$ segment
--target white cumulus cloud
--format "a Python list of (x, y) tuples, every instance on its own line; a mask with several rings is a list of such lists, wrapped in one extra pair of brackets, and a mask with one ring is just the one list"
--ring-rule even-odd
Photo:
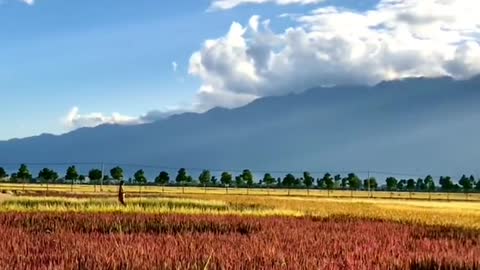
[[(201, 79), (202, 83), (196, 102), (203, 108), (218, 106), (234, 107), (242, 105), (259, 97), (302, 91), (312, 87), (327, 85), (356, 84), (374, 84), (384, 80), (416, 76), (451, 76), (461, 79), (480, 73), (480, 17), (477, 13), (480, 8), (480, 1), (464, 0), (382, 0), (372, 9), (365, 11), (357, 11), (333, 6), (318, 8), (308, 13), (282, 17), (293, 20), (293, 26), (280, 32), (275, 32), (270, 29), (268, 20), (261, 21), (260, 17), (254, 15), (245, 26), (234, 21), (225, 36), (205, 41), (201, 48), (191, 56), (188, 73)], [(217, 8), (229, 8), (249, 1), (215, 1)], [(292, 1), (274, 1), (285, 3)], [(258, 3), (267, 1), (250, 1)]]
[(177, 71), (178, 67), (178, 66), (177, 62), (173, 61), (172, 64), (172, 69), (175, 73)]
[(232, 9), (238, 6), (246, 4), (259, 4), (272, 3), (280, 5), (288, 5), (297, 4), (302, 5), (313, 4), (317, 4), (322, 2), (326, 0), (214, 0), (211, 4), (209, 10), (225, 10)]
[(115, 112), (109, 115), (100, 112), (86, 113), (80, 113), (80, 109), (76, 106), (73, 106), (65, 117), (61, 119), (64, 126), (67, 130), (72, 130), (84, 127), (94, 127), (105, 124), (130, 125), (135, 125), (154, 122), (160, 120), (165, 119), (173, 115), (184, 113), (190, 111), (195, 111), (195, 109), (190, 106), (178, 107), (180, 106), (174, 106), (168, 107), (162, 110), (152, 110), (139, 116), (128, 116)]
[(139, 124), (144, 122), (142, 118), (138, 117), (134, 117), (122, 115), (119, 113), (113, 113), (110, 115), (106, 115), (102, 113), (97, 112), (85, 114), (81, 114), (78, 107), (73, 107), (69, 112), (66, 117), (64, 117), (63, 121), (67, 129), (74, 129), (84, 127), (93, 127), (104, 124), (113, 124), (128, 125)]

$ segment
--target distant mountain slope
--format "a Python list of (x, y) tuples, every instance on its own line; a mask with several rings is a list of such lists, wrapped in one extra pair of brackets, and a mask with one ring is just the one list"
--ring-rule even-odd
[(186, 113), (153, 123), (135, 126), (106, 125), (93, 128), (83, 128), (60, 136), (44, 135), (23, 139), (0, 142), (0, 163), (98, 161), (142, 164), (155, 164), (174, 167), (241, 168), (283, 170), (374, 170), (420, 172), (430, 172), (439, 174), (480, 173), (480, 76), (466, 81), (455, 81), (449, 78), (427, 79), (423, 78), (384, 82), (373, 87), (357, 86), (345, 86), (311, 89), (300, 94), (259, 99), (243, 107), (230, 110), (217, 108), (203, 114)]

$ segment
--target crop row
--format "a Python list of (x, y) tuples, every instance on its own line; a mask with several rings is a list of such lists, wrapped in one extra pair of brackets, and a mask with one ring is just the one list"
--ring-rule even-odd
[(480, 232), (475, 230), (457, 229), (438, 226), (434, 227), (354, 219), (347, 217), (317, 218), (264, 218), (229, 216), (196, 216), (127, 214), (21, 213), (1, 213), (0, 218), (0, 260), (1, 269), (409, 269), (478, 269), (480, 265)]
[(197, 234), (209, 233), (217, 235), (230, 234), (250, 234), (261, 230), (262, 225), (259, 219), (252, 218), (242, 218), (238, 216), (233, 216), (221, 218), (217, 217), (201, 216), (197, 216), (193, 218), (186, 215), (177, 215), (173, 216), (165, 215), (115, 214), (114, 213), (97, 215), (79, 214), (67, 214), (63, 215), (57, 214), (24, 214), (18, 213), (16, 214), (4, 214), (0, 215), (0, 224), (6, 227), (15, 228), (19, 228), (25, 231), (35, 233), (56, 233), (99, 234), (135, 234), (139, 233), (152, 234), (170, 234), (199, 233)]

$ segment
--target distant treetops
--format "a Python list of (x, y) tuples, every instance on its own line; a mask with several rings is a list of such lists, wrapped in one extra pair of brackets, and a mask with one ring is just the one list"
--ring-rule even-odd
[[(398, 179), (390, 176), (385, 179), (385, 185), (379, 186), (376, 178), (372, 177), (363, 180), (354, 173), (350, 173), (344, 177), (338, 174), (334, 176), (327, 172), (321, 177), (315, 179), (310, 172), (304, 172), (301, 177), (297, 177), (290, 173), (281, 178), (275, 178), (269, 173), (265, 173), (263, 178), (257, 180), (249, 169), (243, 170), (239, 175), (234, 176), (229, 172), (223, 172), (219, 175), (219, 179), (208, 170), (204, 170), (195, 178), (190, 175), (185, 168), (180, 168), (173, 179), (167, 171), (162, 171), (150, 182), (142, 169), (137, 171), (128, 179), (127, 183), (139, 185), (153, 184), (162, 186), (171, 185), (221, 186), (227, 187), (231, 186), (252, 188), (259, 187), (306, 188), (315, 188), (329, 190), (339, 189), (350, 190), (369, 190), (408, 191), (434, 192), (438, 190), (448, 192), (480, 192), (480, 180), (476, 179), (473, 175), (469, 176), (463, 175), (456, 183), (451, 176), (441, 176), (436, 180), (430, 175), (423, 178)], [(0, 166), (0, 180), (12, 182), (28, 183), (87, 183), (95, 185), (101, 184), (114, 184), (125, 179), (124, 171), (121, 167), (117, 166), (109, 170), (109, 174), (105, 174), (101, 169), (93, 168), (85, 175), (80, 174), (75, 166), (68, 167), (63, 176), (49, 168), (42, 168), (34, 178), (26, 164), (21, 164), (17, 171), (9, 175), (5, 169)]]

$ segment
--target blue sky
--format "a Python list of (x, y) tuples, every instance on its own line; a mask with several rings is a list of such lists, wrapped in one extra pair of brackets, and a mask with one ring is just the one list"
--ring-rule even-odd
[[(188, 62), (191, 54), (199, 48), (204, 40), (222, 35), (233, 21), (246, 22), (253, 13), (268, 17), (274, 17), (278, 14), (291, 11), (298, 12), (312, 7), (279, 7), (275, 5), (246, 6), (226, 11), (206, 12), (211, 2), (207, 0), (192, 1), (188, 0), (165, 1), (143, 0), (128, 1), (108, 0), (67, 1), (63, 0), (38, 0), (31, 6), (15, 0), (9, 0), (0, 5), (0, 43), (0, 90), (2, 103), (0, 114), (4, 128), (0, 129), (0, 139), (28, 136), (45, 132), (60, 133), (65, 131), (60, 119), (75, 105), (85, 112), (101, 112), (106, 113), (119, 112), (126, 115), (140, 115), (149, 110), (163, 110), (190, 102), (201, 84), (198, 79), (188, 75)], [(179, 63), (177, 73), (172, 70), (172, 61)]]
[[(18, 0), (2, 0), (0, 6), (0, 88), (1, 99), (0, 114), (3, 126), (0, 130), (0, 140), (34, 135), (46, 132), (58, 134), (79, 126), (66, 127), (62, 121), (74, 107), (78, 108), (84, 117), (116, 113), (135, 118), (154, 110), (168, 111), (192, 108), (192, 103), (205, 102), (199, 97), (199, 89), (208, 89), (204, 93), (210, 93), (219, 89), (219, 93), (235, 93), (235, 88), (226, 80), (218, 86), (216, 82), (225, 79), (220, 71), (210, 70), (211, 66), (202, 67), (202, 71), (187, 72), (192, 64), (190, 59), (195, 52), (199, 52), (203, 60), (208, 60), (204, 44), (205, 40), (221, 38), (228, 34), (231, 24), (235, 21), (246, 27), (252, 15), (260, 15), (262, 19), (270, 19), (268, 30), (280, 35), (289, 27), (302, 27), (311, 34), (315, 25), (298, 19), (279, 18), (279, 14), (312, 14), (313, 10), (329, 6), (350, 10), (356, 15), (374, 9), (378, 2), (373, 0), (332, 0), (310, 5), (249, 4), (226, 10), (206, 11), (214, 0), (186, 0), (166, 1), (144, 0), (92, 0), (80, 1), (58, 0), (36, 0), (31, 6)], [(222, 100), (228, 100), (229, 94), (215, 99), (209, 106), (222, 106)], [(261, 93), (256, 85), (254, 94), (250, 93), (245, 99), (267, 95)], [(179, 68), (174, 72), (171, 62), (176, 62)], [(335, 16), (346, 15), (341, 11), (335, 11)], [(318, 84), (330, 82), (326, 81), (312, 82)], [(222, 64), (217, 60), (215, 67)], [(393, 71), (388, 74), (399, 74)]]

